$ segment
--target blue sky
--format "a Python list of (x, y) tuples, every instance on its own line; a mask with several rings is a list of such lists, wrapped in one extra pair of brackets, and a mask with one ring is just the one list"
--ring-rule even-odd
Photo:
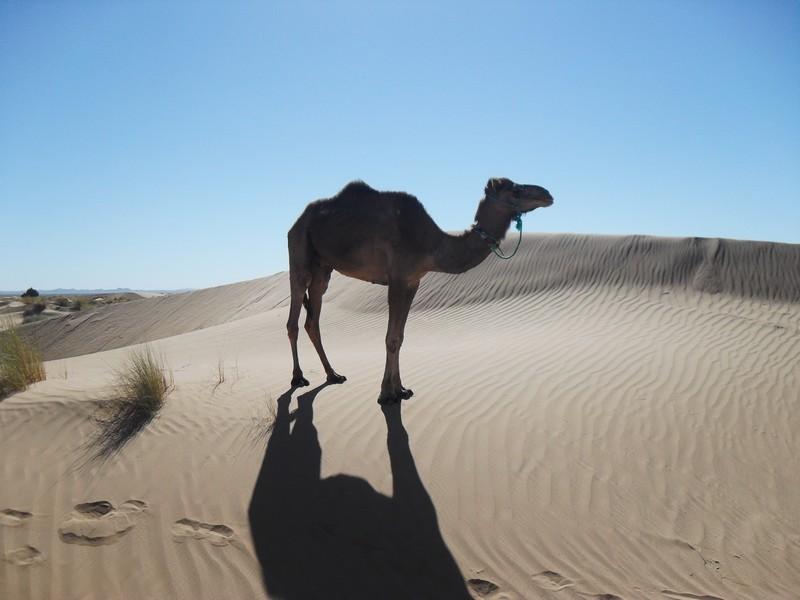
[(0, 289), (70, 287), (199, 288), (257, 277), (287, 268), (286, 232), (308, 201), (335, 194), (347, 181), (360, 177), (378, 189), (403, 189), (419, 197), (441, 228), (458, 231), (470, 225), (487, 177), (502, 176), (550, 188), (557, 204), (526, 217), (525, 231), (712, 236), (800, 243), (800, 3), (793, 1), (714, 1), (415, 2), (216, 3), (80, 2), (58, 3), (5, 2), (0, 5), (0, 249)]

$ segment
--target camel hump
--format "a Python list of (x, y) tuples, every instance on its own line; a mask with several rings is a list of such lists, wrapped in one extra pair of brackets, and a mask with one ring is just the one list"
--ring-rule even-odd
[(376, 190), (362, 180), (354, 180), (345, 185), (345, 187), (336, 195), (339, 196), (354, 194), (367, 194), (376, 193)]
[[(378, 201), (379, 204), (392, 206), (396, 208), (404, 207), (415, 212), (420, 211), (424, 212), (424, 208), (419, 200), (414, 196), (405, 192), (397, 191), (380, 191), (373, 188), (361, 180), (354, 180), (347, 184), (337, 195), (329, 200), (335, 200), (339, 199), (348, 203), (355, 202), (362, 206), (361, 202), (367, 201), (371, 204)], [(391, 213), (386, 213), (387, 217), (395, 218), (397, 214)]]
[(289, 237), (302, 238), (310, 233), (317, 240), (315, 244), (321, 244), (320, 237), (329, 235), (324, 231), (345, 231), (350, 238), (370, 238), (376, 235), (386, 240), (402, 237), (412, 240), (432, 235), (439, 231), (417, 198), (404, 192), (392, 192), (376, 190), (361, 180), (349, 182), (336, 196), (315, 201), (309, 204), (289, 232)]
[(339, 198), (356, 199), (364, 199), (368, 198), (406, 202), (412, 202), (421, 205), (416, 197), (405, 192), (399, 191), (380, 191), (375, 189), (361, 180), (355, 180), (348, 183), (337, 195), (329, 199), (332, 200)]

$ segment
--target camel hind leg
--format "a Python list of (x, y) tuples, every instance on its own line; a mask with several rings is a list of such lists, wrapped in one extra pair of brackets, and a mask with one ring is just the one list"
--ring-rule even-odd
[(311, 283), (308, 289), (308, 301), (306, 305), (306, 314), (305, 329), (317, 352), (326, 373), (328, 383), (343, 383), (347, 378), (336, 373), (329, 361), (322, 345), (319, 322), (322, 304), (322, 298), (328, 286), (332, 270), (330, 267), (314, 266), (312, 274)]
[(287, 332), (291, 347), (293, 363), (293, 374), (291, 382), (291, 387), (301, 387), (310, 385), (308, 380), (304, 378), (299, 362), (297, 343), (299, 331), (299, 318), (302, 307), (307, 301), (306, 292), (311, 282), (311, 274), (309, 266), (309, 260), (307, 243), (303, 234), (292, 228), (289, 233), (290, 293), (290, 309), (287, 324)]

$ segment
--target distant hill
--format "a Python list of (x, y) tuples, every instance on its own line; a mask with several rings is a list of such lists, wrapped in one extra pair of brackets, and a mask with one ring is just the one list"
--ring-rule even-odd
[[(136, 290), (128, 288), (102, 289), (85, 289), (63, 288), (57, 288), (49, 290), (38, 290), (40, 295), (80, 295), (103, 294), (114, 294), (135, 293), (142, 292), (146, 293), (167, 294), (183, 293), (191, 290), (192, 288), (171, 290)], [(4, 291), (0, 290), (0, 296), (18, 296), (26, 290), (20, 290)]]

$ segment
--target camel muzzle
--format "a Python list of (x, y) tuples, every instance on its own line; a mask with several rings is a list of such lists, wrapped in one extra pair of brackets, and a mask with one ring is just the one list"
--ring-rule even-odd
[(514, 192), (516, 197), (519, 199), (525, 199), (537, 203), (530, 210), (541, 207), (547, 207), (552, 205), (554, 200), (549, 191), (542, 187), (535, 185), (515, 184)]

